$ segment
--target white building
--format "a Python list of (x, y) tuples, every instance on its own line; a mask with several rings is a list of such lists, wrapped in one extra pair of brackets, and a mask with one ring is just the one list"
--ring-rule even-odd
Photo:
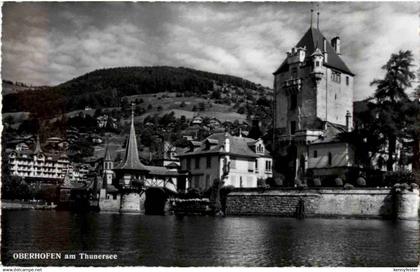
[(210, 136), (202, 142), (190, 141), (190, 147), (186, 149), (184, 153), (178, 155), (181, 162), (181, 169), (190, 173), (190, 179), (187, 188), (196, 188), (201, 190), (205, 190), (212, 186), (214, 180), (217, 179), (223, 180), (225, 186), (231, 185), (235, 187), (258, 187), (257, 179), (265, 179), (272, 176), (272, 159), (265, 147), (261, 139), (255, 140), (250, 138), (233, 136), (227, 133), (217, 133)]
[(58, 156), (45, 153), (41, 150), (39, 139), (38, 137), (34, 151), (23, 149), (21, 145), (17, 146), (15, 151), (10, 152), (8, 156), (9, 169), (11, 175), (21, 177), (28, 181), (51, 183), (57, 183), (62, 181), (69, 168), (69, 161), (65, 155)]

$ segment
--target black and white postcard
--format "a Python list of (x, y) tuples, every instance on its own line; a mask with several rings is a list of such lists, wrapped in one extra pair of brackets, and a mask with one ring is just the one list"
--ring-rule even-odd
[(4, 2), (2, 6), (1, 57), (2, 96), (1, 181), (1, 264), (5, 267), (228, 267), (381, 267), (396, 271), (416, 271), (419, 264), (420, 90), (419, 2)]

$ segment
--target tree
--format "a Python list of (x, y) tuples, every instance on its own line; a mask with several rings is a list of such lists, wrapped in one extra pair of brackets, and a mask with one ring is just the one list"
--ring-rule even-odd
[(241, 114), (245, 114), (246, 110), (245, 107), (242, 106), (238, 108), (237, 113)]
[(411, 81), (416, 77), (410, 69), (414, 66), (412, 63), (414, 59), (410, 50), (405, 51), (400, 51), (396, 54), (392, 54), (388, 62), (382, 68), (386, 73), (384, 79), (376, 79), (372, 81), (371, 86), (376, 86), (374, 97), (376, 104), (374, 110), (377, 116), (375, 121), (378, 126), (379, 131), (383, 134), (386, 139), (389, 157), (387, 163), (387, 170), (392, 171), (395, 162), (396, 142), (404, 137), (407, 137), (408, 127), (412, 126), (413, 120), (410, 115), (413, 115), (412, 103), (405, 92), (407, 88), (411, 87)]

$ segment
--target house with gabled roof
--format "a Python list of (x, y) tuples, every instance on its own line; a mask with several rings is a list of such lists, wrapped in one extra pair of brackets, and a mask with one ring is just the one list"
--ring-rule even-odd
[(196, 188), (200, 190), (205, 190), (212, 186), (215, 179), (223, 180), (225, 186), (231, 185), (235, 187), (257, 187), (259, 179), (266, 179), (272, 176), (272, 158), (261, 139), (256, 140), (249, 138), (238, 136), (233, 136), (228, 133), (214, 133), (201, 142), (195, 141), (190, 141), (190, 146), (182, 153), (178, 155), (181, 162), (181, 169), (189, 173), (189, 179), (188, 188)]

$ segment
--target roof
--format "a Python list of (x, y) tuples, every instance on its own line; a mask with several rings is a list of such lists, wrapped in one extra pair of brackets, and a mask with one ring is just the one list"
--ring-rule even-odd
[(38, 135), (36, 140), (36, 144), (35, 148), (34, 153), (35, 154), (43, 153), (41, 147), (39, 137), (39, 135)]
[(108, 193), (113, 193), (118, 192), (118, 190), (114, 185), (110, 184), (109, 183), (106, 187), (107, 194)]
[(168, 164), (167, 163), (166, 168), (173, 168), (171, 169), (176, 168), (180, 168), (180, 167), (177, 163), (173, 162), (172, 162)]
[(177, 171), (171, 170), (165, 167), (161, 166), (146, 166), (146, 167), (150, 172), (147, 174), (158, 176), (173, 176), (186, 175), (184, 174), (179, 174)]
[[(302, 48), (306, 47), (306, 59), (310, 58), (317, 48), (322, 48), (323, 44), (323, 39), (325, 38), (319, 30), (315, 28), (311, 27), (308, 30), (297, 44), (296, 47), (302, 47)], [(334, 49), (331, 45), (327, 39), (327, 51), (328, 57), (325, 66), (333, 68), (350, 75), (354, 75), (341, 58), (337, 54)], [(287, 59), (285, 59), (278, 69), (273, 74), (277, 74), (288, 70), (288, 66)]]
[[(199, 146), (193, 151), (190, 149), (184, 150), (184, 152), (178, 155), (179, 157), (188, 156), (192, 156), (210, 154), (228, 154), (234, 156), (246, 157), (255, 158), (260, 157), (250, 146), (257, 141), (251, 138), (234, 136), (227, 133), (216, 133), (209, 136), (208, 138), (201, 142)], [(230, 142), (230, 151), (228, 152), (225, 151), (225, 139), (228, 138)], [(206, 143), (212, 143), (209, 145)]]
[(147, 172), (148, 171), (146, 167), (142, 164), (139, 158), (136, 136), (134, 125), (134, 116), (132, 116), (131, 124), (130, 133), (127, 146), (126, 145), (125, 157), (121, 164), (116, 167), (115, 170), (130, 170), (143, 171)]
[(104, 160), (105, 161), (112, 161), (112, 160), (109, 148), (109, 143), (107, 143), (105, 151)]
[(345, 126), (340, 125), (329, 122), (327, 122), (327, 128), (323, 136), (316, 140), (311, 143), (312, 144), (322, 144), (333, 143), (344, 142), (339, 138), (339, 134), (344, 132), (346, 131)]

